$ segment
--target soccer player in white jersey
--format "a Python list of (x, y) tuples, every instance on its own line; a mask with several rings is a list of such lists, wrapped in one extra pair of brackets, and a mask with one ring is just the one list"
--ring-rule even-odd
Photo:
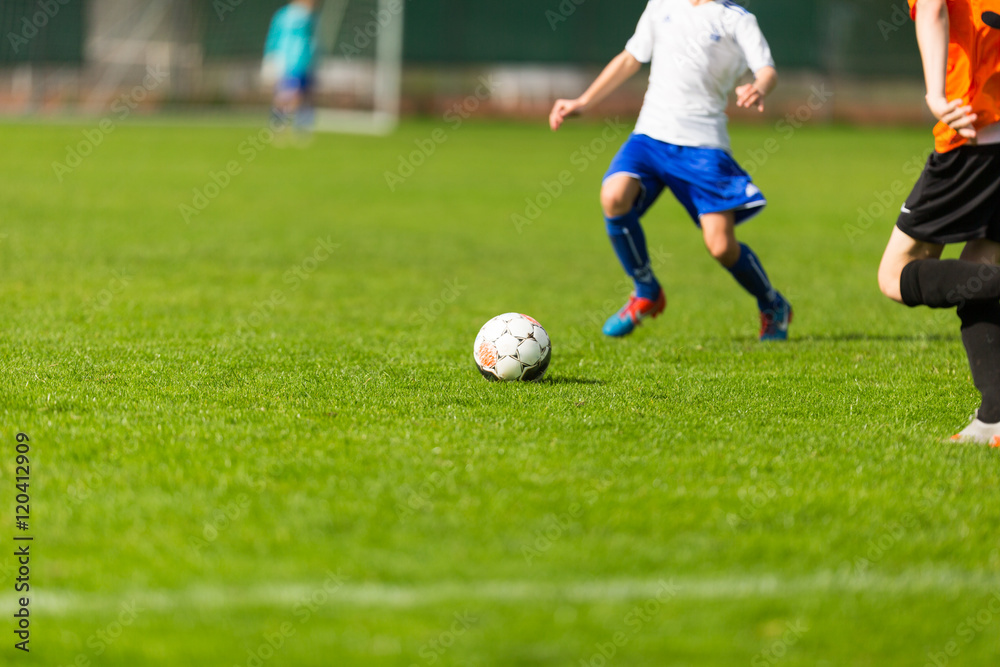
[(735, 88), (738, 106), (763, 111), (763, 100), (776, 84), (777, 77), (770, 49), (752, 13), (728, 0), (650, 0), (640, 20), (635, 34), (584, 94), (575, 100), (557, 100), (550, 115), (550, 126), (557, 131), (567, 117), (581, 113), (605, 98), (647, 63), (651, 63), (649, 86), (635, 130), (612, 162), (603, 182), (601, 198), (608, 233), (616, 254), (636, 287), (625, 306), (605, 323), (603, 333), (617, 337), (628, 335), (642, 320), (659, 315), (666, 306), (665, 293), (652, 270), (640, 219), (666, 187), (670, 189), (702, 232), (708, 251), (756, 299), (761, 316), (760, 340), (786, 340), (793, 308), (772, 286), (756, 254), (735, 238), (734, 227), (759, 213), (766, 204), (764, 196), (731, 155), (725, 111), (729, 93), (749, 68), (755, 81)]

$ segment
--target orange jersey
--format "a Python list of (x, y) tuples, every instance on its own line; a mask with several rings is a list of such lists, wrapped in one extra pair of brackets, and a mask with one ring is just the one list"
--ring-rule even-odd
[[(982, 14), (986, 11), (1000, 12), (1000, 0), (947, 0), (950, 25), (950, 35), (946, 87), (947, 100), (961, 99), (978, 117), (974, 125), (978, 129), (1000, 122), (1000, 31), (984, 24)], [(964, 144), (968, 140), (940, 121), (934, 129), (936, 151), (943, 154)], [(911, 16), (916, 17), (918, 0), (908, 0), (911, 8)]]

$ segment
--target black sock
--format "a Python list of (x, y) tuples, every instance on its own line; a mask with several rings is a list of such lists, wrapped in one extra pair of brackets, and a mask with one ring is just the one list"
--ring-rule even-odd
[(957, 310), (962, 322), (961, 330), (963, 343), (966, 350), (974, 383), (982, 395), (982, 402), (977, 418), (986, 423), (1000, 423), (1000, 302), (973, 302), (969, 301)]
[(1000, 266), (972, 262), (954, 259), (943, 260), (933, 259), (915, 260), (905, 266), (900, 276), (900, 291), (905, 304), (912, 307), (924, 305), (934, 308), (947, 308), (960, 307), (969, 302), (1000, 301)]

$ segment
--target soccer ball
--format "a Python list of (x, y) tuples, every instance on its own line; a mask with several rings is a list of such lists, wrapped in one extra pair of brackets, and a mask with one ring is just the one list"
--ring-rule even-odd
[(536, 381), (541, 379), (547, 370), (551, 356), (551, 342), (544, 328), (534, 319), (526, 315), (515, 313), (508, 313), (492, 318), (482, 327), (474, 343), (474, 360), (483, 376), (492, 381)]

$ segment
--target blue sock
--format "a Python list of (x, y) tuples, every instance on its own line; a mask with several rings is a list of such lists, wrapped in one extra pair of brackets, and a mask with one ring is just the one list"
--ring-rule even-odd
[(741, 253), (737, 263), (727, 269), (742, 287), (757, 299), (759, 310), (764, 311), (774, 306), (779, 296), (772, 286), (768, 277), (755, 253), (747, 246), (740, 243)]
[(638, 211), (634, 209), (627, 214), (616, 218), (606, 218), (606, 228), (614, 250), (626, 272), (634, 280), (637, 297), (655, 300), (661, 291), (661, 287), (652, 270), (644, 233), (640, 223)]

